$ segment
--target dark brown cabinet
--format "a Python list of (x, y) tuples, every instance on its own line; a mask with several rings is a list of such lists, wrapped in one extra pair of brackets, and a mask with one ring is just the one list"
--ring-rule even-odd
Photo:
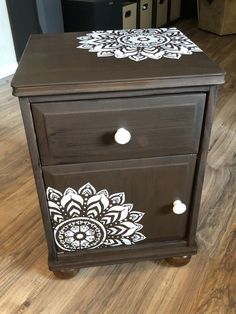
[(208, 147), (218, 85), (224, 82), (224, 73), (202, 53), (200, 49), (178, 30), (173, 28), (166, 30), (105, 31), (82, 36), (82, 48), (79, 44), (78, 35), (73, 33), (57, 35), (32, 36), (12, 83), (14, 94), (19, 97), (32, 162), (49, 252), (49, 268), (58, 276), (72, 276), (81, 267), (148, 259), (183, 257), (188, 262), (190, 256), (197, 252), (195, 236)]

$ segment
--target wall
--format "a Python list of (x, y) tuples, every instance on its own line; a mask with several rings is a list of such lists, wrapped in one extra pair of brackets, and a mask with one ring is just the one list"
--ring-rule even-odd
[(0, 0), (0, 79), (14, 73), (16, 69), (17, 65), (14, 48), (13, 42), (10, 25), (9, 22), (8, 14), (6, 5), (5, 0)]

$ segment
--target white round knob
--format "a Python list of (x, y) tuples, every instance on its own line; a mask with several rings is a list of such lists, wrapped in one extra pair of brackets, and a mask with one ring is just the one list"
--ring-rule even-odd
[(119, 128), (116, 132), (114, 136), (114, 140), (115, 138), (116, 143), (121, 144), (121, 145), (126, 144), (130, 141), (131, 137), (131, 135), (129, 131), (124, 128)]
[(176, 214), (183, 214), (186, 210), (187, 209), (186, 205), (179, 200), (177, 200), (173, 202), (173, 212)]

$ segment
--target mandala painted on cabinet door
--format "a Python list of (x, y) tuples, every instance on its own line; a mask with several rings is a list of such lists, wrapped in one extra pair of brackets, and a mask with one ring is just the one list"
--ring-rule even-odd
[(54, 188), (48, 187), (46, 193), (51, 220), (54, 231), (54, 237), (58, 248), (64, 251), (73, 251), (85, 249), (89, 249), (119, 246), (122, 245), (132, 245), (146, 238), (140, 231), (143, 227), (139, 222), (145, 213), (133, 210), (133, 204), (129, 203), (125, 203), (125, 196), (124, 192), (117, 193), (110, 195), (107, 190), (96, 191), (92, 184), (87, 183), (77, 191), (69, 187), (62, 193)]
[(113, 56), (117, 58), (128, 58), (135, 61), (141, 61), (149, 58), (157, 60), (163, 57), (173, 59), (178, 59), (183, 55), (190, 55), (194, 52), (201, 52), (203, 51), (185, 35), (181, 31), (174, 27), (169, 28), (149, 29), (112, 30), (104, 31), (94, 31), (83, 36), (77, 38), (81, 44), (76, 48), (86, 49), (90, 52), (96, 52), (98, 57), (109, 57)]

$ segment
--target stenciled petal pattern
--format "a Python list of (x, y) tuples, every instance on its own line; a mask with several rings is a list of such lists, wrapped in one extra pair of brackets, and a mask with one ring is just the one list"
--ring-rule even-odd
[(79, 45), (77, 48), (89, 50), (89, 52), (96, 52), (98, 57), (109, 57), (113, 56), (120, 59), (124, 58), (128, 58), (137, 62), (149, 58), (157, 60), (163, 57), (165, 58), (178, 59), (184, 55), (190, 55), (195, 52), (201, 52), (203, 51), (185, 35), (181, 31), (174, 27), (169, 28), (149, 29), (112, 30), (104, 31), (93, 31), (85, 36), (77, 37), (79, 41)]
[(90, 249), (123, 245), (132, 245), (145, 239), (145, 236), (139, 232), (143, 227), (139, 222), (145, 213), (133, 210), (133, 204), (129, 203), (125, 203), (125, 192), (113, 193), (109, 197), (109, 192), (105, 189), (96, 192), (95, 188), (91, 183), (87, 183), (77, 190), (69, 187), (62, 193), (53, 188), (48, 187), (46, 193), (51, 220), (54, 231), (55, 241), (60, 251), (73, 251), (85, 249)]

